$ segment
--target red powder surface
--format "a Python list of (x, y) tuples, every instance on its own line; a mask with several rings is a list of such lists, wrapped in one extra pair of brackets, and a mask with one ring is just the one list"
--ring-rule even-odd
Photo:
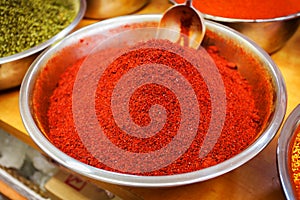
[[(200, 112), (200, 121), (197, 133), (189, 148), (178, 158), (172, 163), (160, 169), (149, 172), (136, 172), (131, 174), (144, 175), (166, 175), (190, 172), (218, 164), (238, 154), (250, 145), (257, 136), (261, 122), (255, 103), (251, 86), (239, 73), (236, 66), (219, 55), (218, 48), (214, 46), (207, 47), (207, 51), (214, 61), (218, 69), (225, 87), (226, 99), (226, 118), (219, 138), (209, 153), (204, 158), (199, 158), (199, 153), (208, 129), (212, 110), (208, 89), (203, 78), (186, 59), (164, 49), (160, 46), (170, 46), (178, 51), (193, 51), (192, 55), (201, 57), (200, 53), (166, 41), (156, 40), (148, 42), (153, 48), (146, 47), (140, 44), (139, 49), (123, 54), (106, 68), (98, 83), (95, 98), (95, 105), (96, 115), (100, 126), (109, 140), (119, 148), (130, 152), (143, 153), (155, 151), (170, 143), (176, 134), (179, 127), (181, 109), (179, 101), (172, 91), (165, 87), (155, 84), (144, 85), (136, 90), (131, 97), (129, 103), (130, 116), (140, 126), (146, 125), (151, 121), (148, 112), (152, 105), (158, 104), (164, 107), (167, 113), (166, 125), (155, 135), (145, 138), (139, 138), (128, 134), (118, 127), (112, 114), (111, 105), (112, 92), (120, 78), (130, 70), (141, 64), (149, 64), (158, 63), (179, 71), (185, 79), (189, 81), (196, 94)], [(125, 170), (121, 171), (112, 168), (99, 161), (86, 147), (79, 136), (74, 122), (72, 106), (73, 101), (72, 96), (77, 74), (85, 59), (81, 59), (73, 65), (68, 67), (61, 76), (56, 88), (51, 96), (48, 114), (49, 133), (47, 135), (51, 142), (58, 148), (70, 156), (86, 164), (102, 169), (124, 173), (131, 173)], [(107, 155), (107, 159), (118, 159), (118, 154)], [(116, 53), (107, 49), (102, 52), (104, 59), (106, 54)], [(85, 118), (87, 128), (89, 128), (91, 119)], [(97, 149), (97, 143), (91, 139), (90, 143)], [(86, 97), (83, 90), (82, 101), (84, 106)], [(129, 167), (141, 165), (136, 163), (128, 163)], [(91, 63), (97, 66), (98, 63)], [(91, 77), (95, 73), (91, 72)], [(191, 110), (195, 107), (191, 105)]]

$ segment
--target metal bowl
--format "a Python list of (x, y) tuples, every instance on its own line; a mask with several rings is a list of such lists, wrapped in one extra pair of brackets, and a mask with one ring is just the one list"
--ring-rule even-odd
[[(47, 111), (49, 103), (49, 99), (58, 81), (60, 74), (62, 74), (65, 68), (79, 59), (89, 54), (98, 42), (121, 31), (131, 29), (135, 27), (157, 26), (162, 15), (131, 15), (110, 19), (99, 22), (78, 30), (47, 50), (41, 55), (35, 61), (29, 69), (23, 81), (20, 92), (20, 99), (19, 103), (22, 119), (26, 129), (34, 141), (44, 152), (63, 166), (85, 176), (110, 183), (130, 186), (153, 187), (166, 187), (182, 185), (207, 180), (219, 176), (236, 168), (248, 161), (258, 154), (270, 142), (277, 132), (284, 117), (286, 109), (286, 91), (284, 81), (280, 72), (267, 53), (251, 41), (239, 33), (225, 26), (210, 21), (206, 21), (207, 33), (203, 42), (204, 45), (212, 44), (218, 46), (220, 54), (225, 57), (230, 61), (238, 64), (240, 73), (254, 86), (253, 94), (257, 100), (256, 105), (258, 107), (260, 117), (266, 122), (262, 125), (261, 130), (253, 143), (243, 151), (237, 155), (225, 161), (213, 166), (196, 171), (182, 174), (163, 176), (139, 176), (113, 172), (100, 169), (90, 166), (68, 156), (53, 145), (47, 138)], [(55, 56), (55, 65), (43, 70), (47, 62)], [(260, 87), (262, 83), (271, 87)], [(40, 106), (36, 107), (35, 104)]]
[(37, 56), (37, 54), (57, 41), (64, 37), (74, 29), (83, 17), (86, 9), (86, 4), (85, 0), (75, 0), (74, 3), (77, 14), (72, 23), (65, 28), (57, 34), (48, 40), (36, 46), (29, 49), (16, 54), (0, 58), (0, 90), (2, 90), (18, 86), (20, 85), (25, 74), (27, 70), (32, 62)]
[(123, 15), (132, 13), (136, 11), (146, 5), (149, 1), (150, 0), (116, 0), (112, 1), (100, 0), (87, 0), (87, 9), (85, 15), (85, 17), (89, 18), (98, 19), (104, 19)]
[[(225, 25), (230, 27), (238, 31), (247, 36), (255, 42), (266, 51), (271, 54), (282, 48), (285, 44), (292, 36), (296, 31), (300, 23), (300, 12), (291, 15), (273, 18), (265, 19), (246, 19), (230, 18), (211, 15), (206, 13), (202, 13), (205, 19), (211, 20)], [(174, 4), (176, 4), (176, 0), (169, 0)]]
[(300, 21), (300, 12), (298, 13), (282, 17), (275, 18), (271, 19), (236, 19), (220, 17), (204, 14), (204, 18), (218, 22), (230, 27), (238, 31), (252, 39), (256, 43), (270, 54), (275, 52), (283, 47), (287, 41), (291, 38), (298, 28)]
[(291, 168), (291, 152), (293, 147), (294, 141), (294, 139), (299, 132), (300, 118), (300, 105), (298, 105), (291, 113), (288, 117), (283, 126), (281, 130), (279, 140), (278, 138), (277, 155), (277, 161), (278, 169), (282, 186), (286, 197), (288, 200), (297, 199), (296, 194), (295, 188), (293, 184), (293, 180)]

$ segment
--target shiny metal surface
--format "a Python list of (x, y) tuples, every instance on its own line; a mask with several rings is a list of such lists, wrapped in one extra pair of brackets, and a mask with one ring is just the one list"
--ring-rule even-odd
[(111, 1), (103, 0), (87, 0), (87, 9), (85, 15), (85, 17), (89, 18), (98, 19), (104, 19), (118, 16), (132, 13), (136, 11), (141, 8), (148, 3), (149, 0), (115, 0)]
[(289, 15), (289, 16), (271, 19), (260, 19), (256, 20), (238, 19), (233, 19), (213, 16), (205, 14), (204, 15), (205, 18), (211, 20), (221, 23), (234, 29), (238, 31), (247, 36), (255, 42), (261, 47), (269, 53), (273, 53), (282, 48), (285, 44), (292, 36), (296, 31), (299, 26), (300, 22), (300, 13)]
[[(118, 173), (95, 168), (80, 162), (63, 153), (53, 145), (43, 133), (48, 131), (45, 124), (47, 108), (47, 103), (46, 99), (50, 97), (60, 75), (69, 64), (86, 55), (94, 48), (92, 41), (101, 40), (101, 38), (111, 36), (113, 32), (109, 30), (128, 24), (132, 24), (150, 22), (159, 22), (161, 15), (132, 15), (102, 21), (78, 30), (50, 48), (41, 55), (33, 63), (25, 77), (21, 87), (19, 104), (22, 119), (26, 129), (34, 141), (44, 152), (55, 160), (61, 165), (78, 173), (91, 178), (115, 184), (131, 186), (150, 187), (168, 187), (182, 185), (207, 180), (219, 176), (232, 170), (240, 166), (251, 159), (264, 149), (269, 142), (273, 139), (281, 124), (286, 111), (286, 90), (284, 81), (280, 72), (268, 54), (255, 44), (239, 33), (225, 26), (209, 21), (206, 22), (207, 30), (217, 35), (212, 38), (208, 38), (204, 39), (203, 43), (212, 43), (219, 47), (221, 55), (225, 57), (230, 61), (235, 62), (241, 66), (239, 70), (249, 81), (255, 89), (254, 93), (258, 100), (257, 104), (266, 123), (257, 139), (247, 148), (239, 154), (217, 165), (200, 170), (188, 173), (166, 176), (141, 176)], [(47, 81), (37, 84), (39, 77), (42, 73), (46, 63), (50, 59), (63, 48), (68, 47), (76, 44), (76, 48), (71, 48), (70, 52), (64, 52), (72, 56), (68, 56), (57, 60), (58, 64), (52, 67), (47, 69)], [(266, 73), (271, 79), (267, 79), (272, 86), (272, 91), (260, 86), (261, 81), (265, 79)], [(41, 106), (36, 113), (33, 108), (33, 98)], [(274, 99), (268, 99), (264, 100), (261, 96), (269, 92)], [(78, 41), (85, 37), (91, 46), (84, 45), (86, 44)], [(252, 62), (246, 60), (247, 55), (254, 61), (260, 64), (253, 66)], [(270, 100), (272, 103), (270, 110), (266, 110), (266, 106)]]
[(281, 130), (280, 135), (278, 140), (277, 153), (277, 161), (279, 174), (281, 182), (285, 195), (288, 200), (292, 200), (297, 198), (296, 197), (294, 189), (292, 185), (293, 181), (293, 177), (291, 177), (290, 168), (290, 161), (291, 157), (290, 152), (292, 148), (293, 144), (293, 140), (294, 136), (298, 133), (296, 131), (300, 124), (300, 105), (298, 105), (291, 113), (288, 117), (283, 126)]
[[(266, 51), (271, 54), (283, 47), (285, 43), (289, 40), (296, 31), (300, 23), (300, 12), (286, 16), (269, 19), (242, 19), (228, 18), (210, 15), (205, 13), (203, 13), (204, 18), (210, 20), (221, 23), (234, 29), (240, 32), (250, 38)], [(175, 0), (170, 0), (171, 3), (176, 4)]]
[[(72, 23), (60, 32), (45, 42), (27, 50), (21, 52), (13, 55), (0, 58), (0, 90), (6, 89), (20, 85), (25, 74), (28, 68), (32, 62), (32, 60), (36, 58), (38, 53), (64, 37), (74, 29), (83, 17), (86, 9), (86, 4), (85, 0), (77, 0), (73, 2), (77, 10), (77, 14)], [(5, 72), (6, 76), (4, 77)]]
[[(160, 20), (159, 27), (162, 28), (177, 30), (178, 34), (178, 36), (172, 38), (172, 42), (177, 42), (181, 36), (179, 35), (183, 31), (188, 31), (188, 36), (189, 42), (188, 46), (192, 48), (196, 49), (200, 46), (205, 34), (205, 29), (204, 20), (200, 12), (197, 11), (192, 5), (192, 1), (187, 0), (185, 4), (175, 5), (171, 7), (163, 13), (162, 19)], [(184, 23), (190, 23), (186, 28), (185, 26), (187, 25), (181, 25)], [(183, 29), (181, 28), (185, 29), (187, 30), (181, 30)], [(162, 33), (159, 34), (163, 34), (163, 30)], [(161, 30), (163, 29), (158, 29)]]

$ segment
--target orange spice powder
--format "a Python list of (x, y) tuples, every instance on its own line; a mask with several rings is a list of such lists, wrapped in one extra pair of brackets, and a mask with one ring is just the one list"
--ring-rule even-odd
[[(223, 1), (225, 0), (194, 0), (193, 3), (194, 7), (203, 13), (216, 16), (229, 18), (244, 19), (266, 19), (279, 17), (286, 16), (291, 14), (300, 13), (300, 0), (263, 0), (265, 1), (257, 0), (245, 1), (229, 0)], [(174, 0), (178, 3), (184, 3), (186, 0)]]

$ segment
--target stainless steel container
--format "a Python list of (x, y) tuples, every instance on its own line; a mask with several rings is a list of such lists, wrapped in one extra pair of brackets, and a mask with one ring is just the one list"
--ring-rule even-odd
[(77, 14), (72, 23), (65, 28), (57, 34), (45, 42), (27, 50), (21, 52), (13, 55), (0, 58), (0, 90), (3, 90), (18, 86), (20, 85), (25, 74), (30, 65), (40, 52), (54, 43), (64, 37), (72, 31), (82, 19), (86, 10), (86, 4), (85, 0), (74, 0), (74, 6), (76, 10)]
[(221, 23), (230, 27), (236, 30), (249, 37), (261, 47), (269, 53), (273, 53), (282, 48), (285, 44), (294, 34), (298, 28), (300, 23), (300, 13), (295, 13), (297, 14), (292, 14), (287, 16), (270, 19), (236, 19), (219, 17), (206, 14), (204, 14), (204, 18), (211, 20)]
[[(66, 67), (73, 63), (77, 60), (89, 54), (98, 42), (117, 33), (121, 30), (127, 30), (134, 25), (137, 27), (146, 26), (145, 23), (157, 25), (162, 15), (132, 15), (105, 20), (86, 27), (79, 30), (70, 35), (46, 51), (36, 59), (30, 68), (22, 84), (20, 95), (20, 111), (25, 126), (28, 132), (34, 141), (44, 152), (63, 166), (83, 175), (94, 179), (116, 184), (131, 186), (152, 187), (166, 187), (182, 185), (207, 180), (219, 176), (232, 170), (240, 166), (254, 157), (272, 140), (280, 126), (285, 114), (286, 108), (286, 94), (285, 83), (279, 70), (267, 53), (247, 38), (239, 33), (225, 26), (210, 21), (206, 21), (207, 30), (214, 34), (214, 37), (206, 37), (203, 44), (212, 44), (218, 46), (221, 55), (230, 61), (238, 64), (240, 73), (253, 85), (255, 98), (261, 116), (265, 122), (259, 134), (253, 143), (243, 151), (237, 155), (223, 162), (213, 166), (189, 173), (165, 176), (139, 176), (113, 172), (104, 170), (89, 166), (74, 159), (57, 149), (47, 138), (47, 101), (56, 85), (60, 75)], [(46, 64), (52, 57), (56, 57), (57, 64), (47, 68), (47, 72), (43, 71)], [(43, 106), (33, 108), (33, 102)], [(40, 76), (43, 76), (46, 80), (39, 82)], [(265, 84), (271, 86), (270, 89), (262, 87)], [(270, 94), (270, 98), (266, 98), (266, 94)], [(63, 55), (60, 55), (62, 49), (64, 49)]]
[(115, 0), (111, 1), (101, 0), (87, 0), (87, 9), (85, 15), (85, 17), (89, 18), (98, 19), (103, 19), (124, 15), (129, 14), (134, 12), (141, 8), (147, 4), (149, 0)]
[(300, 105), (298, 105), (291, 113), (288, 117), (283, 126), (281, 130), (279, 140), (278, 138), (277, 155), (277, 162), (280, 179), (286, 198), (289, 200), (297, 199), (294, 183), (292, 172), (292, 160), (291, 155), (295, 137), (299, 134), (300, 116)]
[[(230, 18), (211, 15), (206, 13), (202, 13), (204, 18), (210, 20), (221, 23), (234, 29), (240, 32), (250, 38), (266, 51), (271, 54), (282, 48), (285, 44), (293, 35), (297, 30), (300, 23), (300, 12), (298, 13), (292, 14), (285, 16), (273, 18), (265, 19), (246, 19)], [(170, 0), (170, 2), (176, 4), (175, 0)]]

